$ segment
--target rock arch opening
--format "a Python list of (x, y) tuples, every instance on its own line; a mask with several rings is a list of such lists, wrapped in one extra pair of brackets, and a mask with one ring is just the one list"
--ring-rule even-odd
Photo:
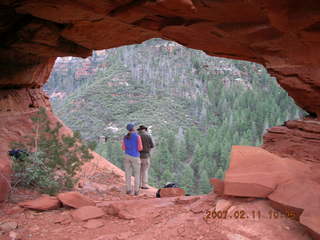
[(190, 194), (205, 194), (211, 191), (209, 179), (216, 177), (222, 179), (225, 171), (229, 168), (229, 157), (232, 145), (244, 145), (261, 146), (262, 136), (270, 126), (279, 125), (290, 119), (299, 119), (304, 114), (293, 102), (261, 65), (243, 61), (208, 56), (204, 52), (186, 48), (174, 42), (160, 39), (152, 39), (138, 45), (133, 45), (107, 50), (94, 51), (93, 56), (85, 59), (68, 57), (57, 59), (48, 82), (44, 87), (52, 101), (54, 111), (61, 120), (74, 131), (80, 131), (85, 140), (97, 142), (103, 136), (107, 138), (107, 143), (98, 144), (96, 151), (114, 164), (123, 169), (123, 157), (120, 143), (125, 131), (126, 123), (132, 122), (149, 126), (156, 143), (150, 171), (150, 182), (152, 186), (161, 187), (167, 182), (176, 182)]

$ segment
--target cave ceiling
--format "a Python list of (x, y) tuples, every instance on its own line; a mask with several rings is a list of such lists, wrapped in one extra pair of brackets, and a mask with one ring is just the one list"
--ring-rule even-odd
[(191, 48), (204, 50), (209, 55), (252, 61), (263, 64), (271, 75), (275, 76), (280, 84), (296, 102), (300, 106), (310, 112), (320, 113), (320, 68), (320, 2), (315, 0), (192, 0), (138, 0), (134, 1), (126, 0), (68, 0), (5, 0), (0, 3), (0, 88), (41, 87), (46, 81), (56, 57), (61, 56), (69, 56), (86, 57), (91, 55), (92, 50), (105, 49), (140, 43), (151, 38), (160, 38), (172, 40)]

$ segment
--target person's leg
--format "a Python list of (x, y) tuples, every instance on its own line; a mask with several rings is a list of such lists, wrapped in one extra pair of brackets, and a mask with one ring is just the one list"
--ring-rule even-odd
[(149, 157), (147, 158), (142, 158), (141, 161), (141, 169), (140, 174), (141, 172), (141, 183), (140, 183), (142, 188), (147, 188), (148, 182), (148, 172), (150, 165), (150, 159)]
[(133, 173), (135, 178), (134, 183), (134, 189), (135, 195), (138, 195), (140, 186), (140, 175), (141, 161), (139, 157), (135, 158), (132, 158), (133, 168)]
[(140, 158), (141, 162), (140, 175), (140, 187), (144, 187), (143, 186), (144, 177), (142, 176), (144, 176), (145, 164), (144, 165), (145, 159), (144, 158)]
[(132, 170), (132, 165), (130, 160), (131, 160), (129, 155), (125, 154), (124, 161), (125, 176), (126, 182), (126, 190), (127, 194), (130, 194), (132, 190), (131, 182)]

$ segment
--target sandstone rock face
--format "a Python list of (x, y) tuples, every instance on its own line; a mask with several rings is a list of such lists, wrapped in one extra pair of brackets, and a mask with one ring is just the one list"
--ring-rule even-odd
[(279, 83), (286, 89), (299, 105), (311, 112), (320, 113), (319, 87), (320, 83), (318, 79), (319, 75), (319, 17), (320, 7), (316, 0), (306, 2), (285, 0), (281, 1), (273, 0), (267, 2), (258, 0), (248, 1), (237, 0), (233, 1), (202, 1), (180, 0), (134, 1), (130, 0), (114, 1), (95, 0), (90, 3), (52, 0), (47, 1), (23, 1), (16, 4), (11, 1), (3, 1), (1, 11), (1, 34), (8, 37), (1, 39), (0, 67), (1, 71), (0, 86), (39, 86), (43, 84), (53, 61), (56, 56), (78, 56), (85, 57), (90, 55), (92, 49), (104, 49), (129, 44), (137, 43), (155, 37), (162, 37), (177, 41), (189, 47), (203, 50), (212, 55), (254, 61), (264, 64), (272, 75), (278, 78)]
[(296, 160), (286, 158), (282, 158), (263, 149), (258, 147), (242, 146), (233, 146), (232, 149), (229, 169), (225, 172), (224, 187), (224, 194), (236, 196), (259, 197), (266, 197), (273, 192), (280, 183), (283, 183), (289, 180), (305, 176), (312, 175), (311, 167)]
[(277, 206), (281, 206), (279, 210), (281, 210), (284, 212), (288, 209), (291, 213), (296, 215), (298, 219), (302, 212), (307, 209), (315, 211), (315, 210), (320, 209), (320, 184), (308, 179), (304, 178), (297, 178), (279, 185), (273, 193), (268, 196), (270, 200), (277, 203)]
[(224, 182), (221, 180), (217, 178), (212, 178), (211, 177), (210, 182), (213, 187), (214, 194), (215, 193), (219, 195), (223, 194), (224, 190)]
[[(283, 126), (271, 127), (263, 137), (264, 142), (262, 147), (267, 150), (274, 153), (284, 157), (292, 157), (298, 160), (305, 162), (316, 163), (320, 163), (320, 150), (319, 146), (320, 142), (320, 121), (316, 121), (315, 119), (307, 119), (303, 120), (293, 120), (285, 122)], [(320, 170), (320, 167), (317, 168)]]
[(185, 196), (185, 191), (183, 189), (179, 188), (161, 188), (160, 191), (160, 195), (161, 199), (163, 197), (170, 197)]
[[(316, 238), (320, 235), (319, 215), (320, 203), (320, 183), (319, 179), (320, 175), (318, 170), (319, 164), (307, 161), (284, 158), (278, 156), (258, 147), (240, 146), (233, 146), (231, 156), (230, 166), (225, 175), (224, 184), (224, 195), (260, 197), (261, 198), (267, 198), (271, 200), (271, 206), (280, 211), (288, 218), (299, 220), (301, 224), (305, 225)], [(312, 130), (316, 131), (315, 127), (309, 129)]]
[[(43, 107), (47, 109), (47, 113), (49, 120), (53, 123), (60, 122), (60, 120), (55, 117), (51, 110), (51, 107), (47, 95), (39, 88), (31, 89), (33, 88), (23, 88), (19, 89), (0, 89), (0, 116), (1, 120), (0, 125), (0, 177), (0, 201), (6, 199), (10, 189), (9, 185), (11, 172), (10, 167), (10, 160), (8, 154), (11, 142), (18, 142), (22, 140), (22, 137), (32, 134), (32, 130), (33, 128), (31, 118), (32, 115), (39, 110), (39, 107)], [(70, 134), (72, 133), (70, 129), (64, 127), (60, 133)]]
[[(22, 88), (18, 89), (0, 89), (0, 119), (1, 117), (0, 126), (0, 170), (0, 202), (7, 199), (10, 189), (10, 177), (11, 173), (10, 164), (10, 159), (7, 152), (10, 150), (10, 144), (13, 142), (17, 142), (21, 141), (23, 136), (33, 135), (32, 131), (33, 127), (31, 119), (32, 115), (38, 111), (40, 107), (44, 107), (47, 111), (48, 120), (54, 124), (58, 122), (63, 123), (56, 117), (52, 111), (48, 96), (44, 92), (41, 88)], [(106, 169), (110, 169), (117, 175), (122, 176), (123, 172), (112, 164), (108, 162), (98, 154), (93, 153), (94, 159), (90, 162), (85, 163), (79, 175), (81, 181), (86, 181), (82, 177), (82, 175), (89, 177), (99, 168), (99, 170)], [(64, 125), (60, 130), (60, 134), (71, 135), (73, 131)]]
[(313, 234), (318, 234), (319, 237), (320, 235), (320, 184), (313, 181), (309, 179), (303, 178), (297, 178), (287, 182), (279, 185), (275, 191), (267, 197), (275, 204), (271, 204), (273, 206), (288, 216), (294, 219), (300, 220), (301, 223), (307, 227), (312, 230)]
[(78, 192), (64, 192), (66, 193), (61, 193), (57, 195), (57, 197), (63, 204), (64, 205), (75, 208), (80, 208), (86, 206), (94, 206), (95, 204), (94, 202)]
[(302, 214), (300, 217), (300, 223), (307, 227), (310, 231), (313, 238), (313, 239), (318, 240), (320, 239), (320, 208), (316, 208), (318, 209), (306, 209)]
[(43, 196), (37, 199), (23, 202), (19, 203), (19, 206), (35, 210), (40, 210), (44, 211), (47, 210), (51, 210), (59, 208), (61, 204), (59, 200), (55, 197), (45, 196)]

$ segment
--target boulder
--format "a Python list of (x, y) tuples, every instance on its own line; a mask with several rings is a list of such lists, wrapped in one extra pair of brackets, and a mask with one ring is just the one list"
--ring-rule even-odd
[(315, 209), (313, 208), (309, 208), (304, 211), (300, 217), (300, 223), (308, 228), (309, 231), (314, 240), (320, 240), (320, 208)]
[(217, 178), (212, 178), (211, 177), (210, 182), (213, 187), (214, 194), (215, 193), (219, 195), (222, 195), (224, 191), (224, 182), (221, 180)]
[(55, 197), (44, 195), (39, 198), (34, 200), (25, 201), (18, 204), (20, 205), (18, 206), (35, 210), (41, 210), (41, 211), (58, 209), (61, 205), (60, 201)]
[(116, 203), (111, 203), (113, 204), (109, 204), (106, 209), (107, 214), (117, 217), (121, 219), (130, 220), (135, 219), (135, 216), (132, 214), (127, 210), (128, 206), (128, 205)]
[(6, 210), (5, 209), (5, 214), (9, 215), (13, 215), (22, 213), (25, 209), (19, 206), (15, 206), (11, 208), (10, 208)]
[(12, 221), (8, 221), (8, 222), (1, 223), (0, 226), (0, 230), (5, 232), (9, 232), (17, 228), (18, 226), (18, 224), (17, 223)]
[(126, 220), (132, 220), (136, 218), (136, 217), (127, 210), (125, 209), (121, 210), (118, 214), (118, 218)]
[(85, 221), (91, 219), (99, 218), (105, 215), (105, 212), (100, 208), (93, 206), (83, 206), (85, 207), (81, 207), (73, 211), (71, 214), (73, 218), (79, 221)]
[(228, 211), (228, 209), (232, 206), (232, 202), (224, 199), (219, 199), (221, 200), (218, 200), (215, 207), (215, 211), (218, 212)]
[(104, 224), (101, 220), (96, 219), (92, 219), (90, 220), (83, 225), (83, 227), (87, 228), (88, 229), (94, 229), (99, 228), (105, 225)]
[(174, 201), (176, 205), (177, 204), (181, 204), (185, 205), (187, 204), (191, 204), (199, 200), (201, 198), (199, 197), (195, 197), (183, 196), (178, 198)]
[(121, 205), (114, 203), (110, 204), (109, 204), (106, 209), (106, 213), (112, 216), (118, 216), (119, 212), (120, 212), (122, 207), (121, 206)]
[(185, 191), (183, 189), (179, 188), (161, 188), (160, 191), (160, 195), (161, 199), (163, 197), (170, 197), (185, 196)]
[(273, 127), (267, 130), (267, 132), (263, 137), (263, 148), (270, 152), (274, 153), (282, 157), (289, 157), (303, 162), (318, 163), (320, 162), (320, 150), (319, 146), (320, 138), (320, 122), (318, 121), (304, 119), (306, 120), (297, 120), (285, 121), (284, 126), (278, 127)]
[(229, 169), (226, 171), (224, 181), (224, 194), (227, 195), (247, 197), (258, 197), (265, 198), (275, 190), (278, 185), (292, 179), (299, 178), (305, 176), (311, 175), (310, 166), (304, 163), (294, 160), (295, 159), (282, 158), (259, 147), (245, 146), (233, 146), (232, 149)]
[[(267, 197), (272, 201), (272, 206), (285, 214), (289, 217), (291, 217), (298, 220), (300, 216), (305, 209), (320, 209), (320, 184), (308, 179), (303, 179), (294, 179), (287, 182), (279, 185), (273, 193)], [(306, 189), (311, 191), (305, 191)]]
[(95, 204), (92, 200), (86, 197), (78, 192), (64, 192), (66, 193), (61, 193), (57, 195), (57, 197), (63, 204), (63, 205), (75, 208), (80, 208), (86, 206), (94, 206)]
[(20, 237), (22, 234), (21, 235), (16, 232), (12, 231), (11, 232), (10, 230), (9, 235), (10, 240), (18, 240), (23, 239)]
[[(10, 162), (6, 154), (2, 154), (0, 152), (0, 156), (2, 159), (2, 161), (0, 161), (0, 187), (1, 191), (0, 192), (0, 202), (6, 200), (9, 194), (11, 188), (10, 183), (10, 177), (11, 173), (10, 168)], [(2, 149), (7, 146), (1, 147), (0, 145), (0, 150), (5, 150), (4, 152), (6, 153), (6, 149)], [(1, 131), (1, 127), (0, 125), (0, 129)], [(1, 135), (0, 133), (0, 137), (1, 139)]]

